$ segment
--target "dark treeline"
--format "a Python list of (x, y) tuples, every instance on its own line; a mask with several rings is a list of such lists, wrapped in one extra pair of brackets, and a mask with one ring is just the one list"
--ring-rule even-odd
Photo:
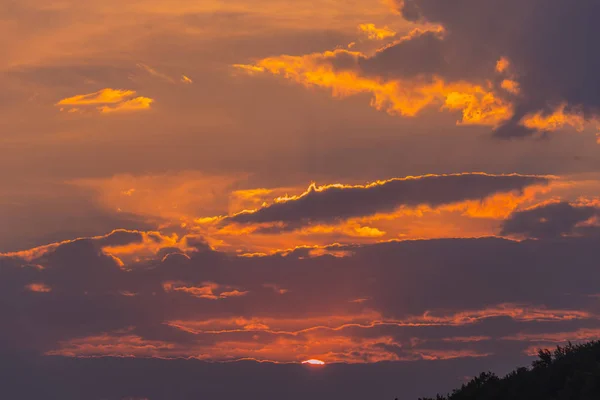
[(533, 362), (531, 368), (519, 368), (501, 379), (493, 373), (482, 373), (447, 396), (439, 395), (435, 398), (423, 398), (418, 400), (596, 400), (600, 399), (600, 341), (579, 345), (570, 344), (564, 347), (557, 347), (555, 351), (539, 350), (539, 358)]

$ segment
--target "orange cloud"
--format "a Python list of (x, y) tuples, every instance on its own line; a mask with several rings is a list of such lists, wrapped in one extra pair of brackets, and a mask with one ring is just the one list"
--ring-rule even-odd
[[(431, 193), (427, 196), (421, 195), (409, 200), (408, 192), (404, 192), (402, 197), (394, 203), (398, 209), (403, 206), (410, 208), (415, 208), (419, 205), (432, 203), (436, 199), (440, 203), (436, 208), (450, 204), (463, 203), (462, 199), (475, 197), (481, 200), (494, 196), (497, 192), (508, 193), (518, 190), (547, 185), (551, 177), (545, 176), (522, 175), (514, 174), (496, 175), (481, 173), (460, 173), (456, 174), (443, 174), (437, 175), (433, 174), (381, 180), (362, 185), (348, 185), (337, 183), (318, 186), (313, 182), (309, 186), (307, 190), (297, 195), (286, 195), (275, 198), (271, 204), (263, 203), (260, 208), (253, 210), (245, 210), (230, 217), (233, 222), (251, 221), (253, 217), (287, 205), (291, 207), (298, 203), (300, 208), (304, 209), (303, 203), (318, 202), (320, 197), (328, 194), (341, 201), (343, 196), (353, 196), (360, 191), (367, 193), (373, 190), (372, 202), (381, 200), (379, 192), (387, 188), (393, 195), (399, 186), (425, 184), (444, 181), (453, 182), (456, 186), (459, 180), (478, 179), (489, 179), (492, 185), (494, 180), (503, 181), (515, 180), (508, 187), (500, 186), (495, 190), (493, 185), (485, 191), (490, 193), (486, 196), (480, 194), (476, 195), (461, 191), (460, 194), (450, 193), (447, 189), (444, 194), (449, 195), (448, 199), (441, 200), (432, 198)], [(273, 216), (258, 218), (256, 222), (277, 222), (281, 220)], [(349, 217), (367, 214), (369, 212), (362, 210), (354, 215), (348, 213)], [(527, 197), (531, 196), (539, 189), (534, 189)], [(333, 215), (335, 210), (330, 210)], [(411, 204), (406, 206), (406, 202)]]
[(538, 196), (547, 193), (551, 191), (551, 186), (541, 185), (528, 187), (521, 191), (515, 191), (507, 193), (500, 193), (492, 195), (481, 201), (472, 201), (470, 200), (440, 207), (440, 211), (461, 211), (464, 216), (475, 218), (505, 219), (516, 210), (524, 205), (533, 203)]
[(15, 258), (19, 258), (24, 260), (28, 262), (35, 260), (52, 251), (62, 244), (70, 243), (72, 240), (60, 242), (41, 246), (30, 249), (19, 251), (3, 253), (0, 253), (0, 257)]
[[(438, 177), (443, 175), (431, 175), (420, 177), (399, 178), (362, 185), (333, 184), (318, 186), (314, 184), (307, 190), (301, 187), (286, 187), (233, 190), (244, 176), (208, 176), (190, 171), (181, 173), (152, 176), (119, 175), (111, 178), (79, 180), (70, 183), (98, 193), (98, 204), (108, 210), (134, 214), (157, 226), (157, 231), (165, 232), (158, 242), (146, 238), (143, 243), (136, 243), (116, 249), (105, 249), (105, 254), (111, 254), (127, 265), (156, 255), (161, 246), (179, 248), (182, 254), (191, 251), (183, 241), (186, 234), (202, 236), (213, 248), (249, 255), (257, 253), (271, 254), (303, 246), (311, 247), (309, 257), (327, 254), (345, 256), (346, 252), (332, 251), (325, 246), (335, 243), (372, 243), (400, 238), (407, 239), (450, 237), (476, 237), (496, 235), (500, 221), (517, 209), (539, 202), (539, 197), (554, 189), (556, 183), (529, 186), (525, 189), (493, 194), (481, 200), (461, 200), (440, 205), (419, 204), (399, 207), (390, 211), (379, 211), (369, 216), (349, 216), (343, 220), (317, 221), (289, 230), (280, 222), (254, 223), (250, 224), (222, 223), (232, 215), (252, 213), (269, 206), (294, 202), (305, 202), (307, 196), (329, 191), (373, 189), (398, 181)], [(198, 209), (205, 210), (207, 216), (194, 215)], [(553, 177), (537, 177), (543, 180)]]
[(567, 310), (556, 310), (539, 307), (531, 307), (512, 304), (502, 304), (495, 307), (488, 308), (481, 310), (465, 311), (449, 315), (435, 316), (430, 313), (426, 313), (421, 316), (414, 317), (410, 320), (422, 323), (436, 323), (457, 325), (470, 324), (482, 319), (496, 317), (509, 317), (517, 321), (564, 321), (594, 318), (593, 314), (585, 311)]
[(354, 254), (350, 251), (346, 250), (340, 250), (325, 248), (314, 248), (309, 251), (309, 256), (312, 257), (321, 257), (319, 256), (329, 255), (338, 258), (350, 257)]
[(376, 24), (369, 23), (359, 25), (359, 30), (367, 35), (370, 40), (384, 40), (384, 39), (396, 36), (396, 32), (386, 26), (379, 28), (374, 25)]
[[(503, 316), (519, 321), (560, 321), (589, 317), (588, 314), (575, 311), (555, 310), (506, 304), (486, 309), (467, 311), (433, 317), (428, 314), (397, 320), (383, 320), (381, 314), (373, 311), (346, 315), (327, 315), (297, 318), (273, 317), (250, 318), (238, 317), (185, 321), (168, 321), (168, 325), (194, 335), (196, 339), (183, 343), (173, 343), (144, 339), (127, 331), (93, 336), (61, 342), (59, 348), (48, 353), (72, 356), (96, 356), (101, 355), (159, 357), (193, 357), (205, 360), (220, 361), (247, 359), (276, 362), (299, 362), (313, 358), (328, 362), (360, 363), (382, 361), (392, 361), (437, 360), (470, 357), (483, 357), (491, 354), (470, 349), (432, 349), (425, 347), (431, 340), (461, 345), (491, 340), (486, 336), (463, 336), (432, 339), (413, 337), (402, 343), (374, 328), (381, 327), (425, 327), (466, 325), (475, 323), (484, 318)], [(180, 286), (175, 283), (167, 283), (168, 290), (188, 292), (215, 300), (216, 284), (207, 285), (204, 289)], [(579, 334), (583, 338), (595, 333), (591, 331)], [(526, 336), (506, 340), (529, 340)], [(365, 333), (357, 335), (357, 328)]]
[(90, 94), (78, 95), (60, 100), (56, 105), (66, 105), (75, 106), (119, 103), (133, 96), (137, 93), (131, 90), (124, 90), (107, 88)]
[(176, 286), (181, 283), (173, 282), (166, 282), (162, 284), (165, 292), (169, 292), (174, 291), (186, 293), (191, 295), (195, 297), (204, 298), (214, 300), (219, 298), (212, 292), (220, 287), (219, 285), (214, 283), (206, 283), (205, 286), (198, 287)]
[[(211, 217), (195, 219), (190, 229), (205, 237), (211, 246), (223, 250), (235, 251), (246, 256), (255, 256), (289, 252), (295, 249), (309, 248), (307, 257), (324, 255), (345, 256), (348, 251), (338, 251), (327, 246), (333, 243), (373, 243), (401, 238), (406, 239), (495, 236), (500, 228), (501, 221), (518, 209), (537, 203), (560, 183), (553, 177), (543, 177), (551, 182), (547, 186), (544, 180), (520, 190), (514, 190), (503, 193), (493, 193), (482, 199), (452, 201), (448, 204), (430, 205), (423, 199), (423, 204), (400, 205), (390, 211), (376, 211), (373, 215), (359, 216), (348, 215), (340, 219), (325, 221), (312, 221), (305, 225), (288, 227), (281, 221), (240, 224), (233, 222), (231, 217)], [(349, 185), (335, 184), (318, 186), (313, 183), (307, 191), (300, 188), (246, 190), (230, 194), (230, 216), (240, 215), (253, 219), (253, 214), (274, 205), (279, 206), (296, 202), (305, 204), (309, 197), (331, 190), (335, 192), (346, 190), (371, 190), (396, 181), (389, 180), (363, 185)], [(296, 212), (281, 214), (289, 217)], [(364, 206), (360, 212), (366, 212)]]
[(499, 59), (496, 64), (496, 72), (501, 73), (503, 73), (507, 71), (510, 66), (510, 62), (507, 58), (503, 57)]
[(178, 249), (183, 253), (196, 251), (187, 245), (186, 238), (181, 238), (176, 234), (167, 235), (157, 232), (147, 231), (149, 232), (139, 231), (137, 233), (141, 236), (141, 240), (123, 245), (105, 246), (100, 249), (103, 253), (114, 258), (117, 263), (123, 267), (132, 263), (155, 258), (159, 251), (165, 248)]
[(444, 107), (450, 110), (457, 110), (462, 111), (462, 120), (458, 121), (457, 124), (472, 125), (485, 125), (496, 126), (511, 117), (513, 112), (512, 105), (499, 98), (491, 91), (486, 90), (479, 86), (470, 86), (466, 85), (458, 91), (452, 91), (445, 94), (446, 99)]
[(205, 333), (218, 334), (254, 330), (280, 334), (296, 335), (304, 332), (322, 329), (333, 330), (340, 330), (348, 326), (362, 326), (366, 327), (373, 326), (374, 323), (382, 321), (382, 315), (374, 311), (366, 311), (358, 314), (338, 315), (324, 315), (300, 318), (270, 317), (262, 317), (248, 318), (238, 317), (214, 319), (198, 321), (191, 320), (185, 321), (169, 321), (168, 324), (183, 330), (196, 334)]
[[(239, 317), (205, 320), (200, 321), (188, 320), (170, 321), (166, 324), (188, 332), (198, 334), (221, 334), (248, 331), (252, 331), (295, 336), (309, 332), (324, 331), (343, 331), (349, 328), (371, 328), (379, 326), (413, 327), (432, 326), (460, 326), (473, 324), (488, 318), (507, 317), (519, 322), (568, 321), (595, 318), (593, 314), (584, 311), (547, 309), (542, 307), (527, 306), (512, 304), (501, 304), (496, 306), (477, 310), (467, 310), (458, 312), (435, 315), (429, 312), (419, 315), (408, 316), (402, 319), (384, 319), (382, 314), (373, 310), (366, 310), (360, 313), (343, 315), (328, 315), (298, 318), (287, 318), (265, 317), (247, 318)], [(469, 342), (486, 340), (486, 337), (460, 337), (456, 338), (447, 338), (448, 341)]]
[[(130, 98), (136, 95), (136, 92), (132, 90), (125, 90), (106, 88), (94, 93), (79, 95), (60, 100), (56, 105), (59, 106), (69, 106), (68, 112), (82, 112), (81, 106), (102, 105), (95, 108), (102, 113), (127, 112), (149, 109), (154, 100), (147, 97), (141, 97)], [(144, 65), (145, 70), (152, 71), (156, 74), (159, 73)], [(61, 111), (65, 110), (61, 107)]]
[[(113, 259), (118, 266), (124, 267), (130, 264), (151, 259), (156, 259), (157, 255), (166, 249), (173, 253), (178, 251), (183, 254), (197, 251), (196, 247), (187, 243), (193, 236), (181, 237), (174, 233), (170, 235), (162, 234), (155, 231), (137, 231), (120, 229), (104, 235), (89, 237), (84, 237), (50, 244), (27, 250), (8, 253), (0, 253), (0, 257), (19, 258), (28, 262), (38, 259), (62, 246), (81, 241), (89, 241), (96, 245), (100, 253)], [(43, 270), (44, 266), (38, 265), (31, 266)], [(118, 240), (119, 236), (124, 239)]]
[(250, 75), (254, 75), (253, 74), (265, 72), (265, 69), (262, 67), (253, 65), (243, 64), (233, 64), (232, 67), (236, 69), (240, 70)]
[(26, 286), (26, 287), (29, 291), (33, 292), (42, 293), (47, 293), (51, 292), (52, 289), (48, 286), (42, 283), (32, 283)]
[(265, 202), (272, 200), (274, 191), (280, 192), (282, 189), (273, 189), (258, 188), (254, 189), (238, 190), (232, 192), (229, 196), (229, 213), (236, 213), (245, 210), (260, 208)]
[(362, 226), (353, 222), (349, 222), (338, 225), (313, 225), (309, 227), (303, 228), (298, 231), (298, 234), (310, 236), (310, 235), (329, 234), (338, 234), (349, 237), (364, 238), (380, 238), (386, 235), (386, 232), (382, 231), (379, 229), (367, 226)]
[[(363, 93), (371, 94), (371, 106), (390, 114), (408, 117), (417, 116), (424, 108), (433, 107), (461, 113), (461, 117), (456, 123), (460, 125), (481, 125), (498, 127), (514, 116), (514, 103), (495, 91), (492, 81), (475, 83), (464, 80), (458, 81), (448, 81), (440, 76), (426, 77), (418, 75), (412, 78), (388, 78), (363, 74), (359, 68), (362, 61), (369, 60), (369, 56), (360, 52), (343, 49), (297, 56), (283, 55), (265, 58), (253, 64), (235, 64), (234, 67), (251, 75), (264, 72), (284, 77), (307, 87), (319, 87), (331, 90), (333, 97), (345, 97)], [(519, 123), (532, 130), (545, 131), (553, 131), (568, 125), (583, 131), (586, 120), (580, 112), (565, 112), (566, 105), (562, 105), (549, 115), (540, 111), (526, 116)], [(520, 85), (513, 75), (508, 74), (511, 64), (509, 60), (503, 57), (497, 63), (495, 69), (497, 73), (509, 75), (499, 84), (502, 90), (514, 95), (519, 95), (521, 91)], [(358, 28), (372, 39), (379, 40), (394, 36), (395, 32), (386, 27), (378, 28), (373, 24), (361, 24)], [(392, 45), (412, 40), (428, 32), (445, 33), (442, 27), (433, 27), (429, 29), (416, 29)], [(346, 67), (337, 67), (336, 62), (343, 59)]]
[[(78, 357), (101, 356), (124, 356), (169, 358), (184, 357), (196, 358), (201, 360), (218, 361), (253, 360), (280, 363), (299, 363), (309, 358), (317, 358), (329, 363), (336, 362), (357, 363), (400, 360), (398, 356), (378, 347), (380, 343), (393, 343), (392, 339), (387, 337), (360, 339), (341, 336), (295, 338), (279, 337), (269, 341), (261, 341), (259, 336), (252, 340), (243, 340), (239, 338), (233, 338), (208, 345), (196, 344), (185, 347), (162, 341), (148, 340), (136, 335), (114, 335), (105, 334), (66, 341), (60, 343), (59, 349), (50, 351), (45, 354)], [(409, 359), (419, 359), (414, 356)]]
[(583, 131), (585, 127), (586, 121), (584, 115), (576, 111), (570, 112), (566, 110), (567, 104), (563, 104), (558, 107), (550, 114), (545, 114), (541, 111), (534, 114), (529, 114), (524, 117), (521, 122), (522, 125), (530, 129), (542, 131), (555, 131), (568, 125), (574, 128), (578, 131)]
[(136, 335), (126, 335), (122, 336), (104, 334), (82, 338), (73, 339), (69, 341), (60, 343), (61, 349), (47, 352), (46, 355), (57, 355), (74, 357), (81, 356), (103, 356), (107, 355), (118, 356), (160, 356), (163, 352), (175, 349), (175, 345), (164, 341), (146, 340)]
[(520, 93), (520, 87), (518, 82), (514, 80), (508, 79), (502, 80), (501, 87), (508, 92), (516, 95)]
[(127, 112), (149, 109), (154, 100), (150, 98), (146, 97), (138, 97), (133, 99), (119, 103), (114, 106), (103, 106), (97, 109), (102, 113)]
[[(190, 224), (200, 216), (196, 214), (198, 209), (202, 209), (210, 215), (216, 215), (227, 212), (227, 203), (238, 204), (237, 200), (239, 196), (231, 194), (231, 187), (247, 176), (243, 174), (231, 175), (207, 175), (197, 171), (180, 171), (176, 173), (168, 173), (152, 175), (139, 175), (121, 174), (106, 178), (79, 179), (68, 182), (78, 187), (97, 193), (97, 199), (99, 206), (108, 210), (134, 214), (147, 218), (151, 221), (161, 219), (177, 225), (181, 223)], [(240, 204), (247, 204), (240, 200)]]
[(296, 337), (280, 336), (266, 340), (262, 339), (260, 334), (249, 338), (242, 331), (240, 334), (211, 344), (195, 343), (185, 346), (158, 340), (148, 340), (136, 335), (128, 334), (106, 334), (87, 337), (61, 342), (58, 349), (47, 352), (46, 355), (58, 355), (76, 357), (103, 356), (124, 356), (168, 358), (187, 357), (213, 361), (253, 360), (280, 363), (300, 363), (309, 358), (316, 358), (327, 363), (367, 363), (389, 361), (442, 360), (469, 357), (483, 357), (489, 355), (471, 350), (436, 350), (407, 347), (402, 349), (401, 355), (387, 348), (402, 348), (390, 336), (380, 336), (368, 338), (352, 337), (336, 334), (310, 334)]
[[(436, 106), (453, 111), (460, 111), (463, 115), (457, 123), (495, 126), (513, 116), (513, 105), (493, 93), (491, 82), (484, 86), (464, 81), (448, 82), (438, 76), (432, 78), (416, 77), (412, 79), (393, 79), (387, 80), (377, 77), (361, 76), (359, 72), (352, 70), (337, 70), (333, 64), (337, 57), (352, 60), (356, 63), (367, 56), (359, 52), (339, 49), (338, 50), (299, 56), (282, 55), (263, 59), (254, 64), (248, 65), (238, 64), (233, 67), (252, 73), (266, 72), (286, 78), (308, 87), (315, 86), (330, 89), (334, 97), (344, 97), (364, 93), (372, 94), (371, 106), (390, 114), (410, 117), (416, 115), (427, 107)], [(402, 40), (410, 40), (411, 36)]]
[[(176, 282), (168, 281), (163, 283), (163, 290), (166, 292), (179, 292), (188, 294), (195, 297), (213, 300), (235, 297), (241, 297), (247, 295), (249, 291), (239, 291), (235, 289), (228, 288), (213, 282), (206, 282), (202, 284), (204, 286), (187, 286), (182, 282)], [(225, 287), (226, 289), (217, 294), (216, 291)]]
[[(49, 244), (22, 251), (4, 253), (0, 253), (0, 257), (15, 258), (19, 258), (29, 262), (38, 259), (51, 252), (57, 249), (58, 247), (83, 240), (90, 240), (95, 242), (99, 242), (110, 237), (115, 234), (125, 233), (136, 234), (141, 233), (137, 231), (116, 230), (108, 234), (90, 237), (78, 238)], [(43, 271), (44, 267), (45, 266), (29, 264), (28, 267), (33, 267)]]

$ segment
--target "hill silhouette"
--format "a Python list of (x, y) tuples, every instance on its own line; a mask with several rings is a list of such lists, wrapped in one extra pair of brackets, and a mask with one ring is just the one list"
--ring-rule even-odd
[(534, 362), (530, 368), (519, 368), (502, 378), (490, 372), (482, 373), (447, 396), (439, 395), (435, 398), (422, 398), (418, 400), (596, 400), (600, 399), (600, 341), (596, 341), (575, 346), (570, 343), (564, 347), (558, 346), (555, 351), (545, 350), (540, 350), (538, 354), (539, 358)]

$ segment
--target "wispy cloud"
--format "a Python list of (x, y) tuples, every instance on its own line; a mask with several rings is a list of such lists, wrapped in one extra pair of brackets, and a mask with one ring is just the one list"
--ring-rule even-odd
[[(74, 96), (60, 100), (56, 105), (68, 107), (66, 110), (71, 113), (78, 112), (89, 109), (90, 106), (95, 106), (95, 110), (104, 114), (120, 112), (129, 112), (149, 109), (154, 99), (142, 96), (134, 97), (137, 91), (106, 88), (93, 93)], [(65, 109), (61, 107), (61, 111)]]
[(98, 109), (102, 113), (128, 112), (137, 111), (142, 110), (149, 109), (154, 100), (150, 98), (146, 97), (139, 97), (119, 103), (114, 106), (103, 106)]
[(126, 90), (106, 88), (93, 93), (74, 96), (60, 100), (56, 105), (82, 106), (87, 105), (110, 104), (119, 103), (135, 95), (137, 93), (132, 90)]
[(147, 65), (142, 63), (138, 63), (137, 66), (151, 75), (155, 77), (166, 81), (170, 83), (175, 83), (176, 81), (171, 77)]

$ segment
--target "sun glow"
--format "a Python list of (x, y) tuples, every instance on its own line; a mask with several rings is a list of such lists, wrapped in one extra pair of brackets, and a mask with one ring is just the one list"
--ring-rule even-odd
[(320, 360), (315, 359), (312, 359), (302, 362), (302, 364), (315, 365), (325, 365), (325, 362), (324, 362)]

